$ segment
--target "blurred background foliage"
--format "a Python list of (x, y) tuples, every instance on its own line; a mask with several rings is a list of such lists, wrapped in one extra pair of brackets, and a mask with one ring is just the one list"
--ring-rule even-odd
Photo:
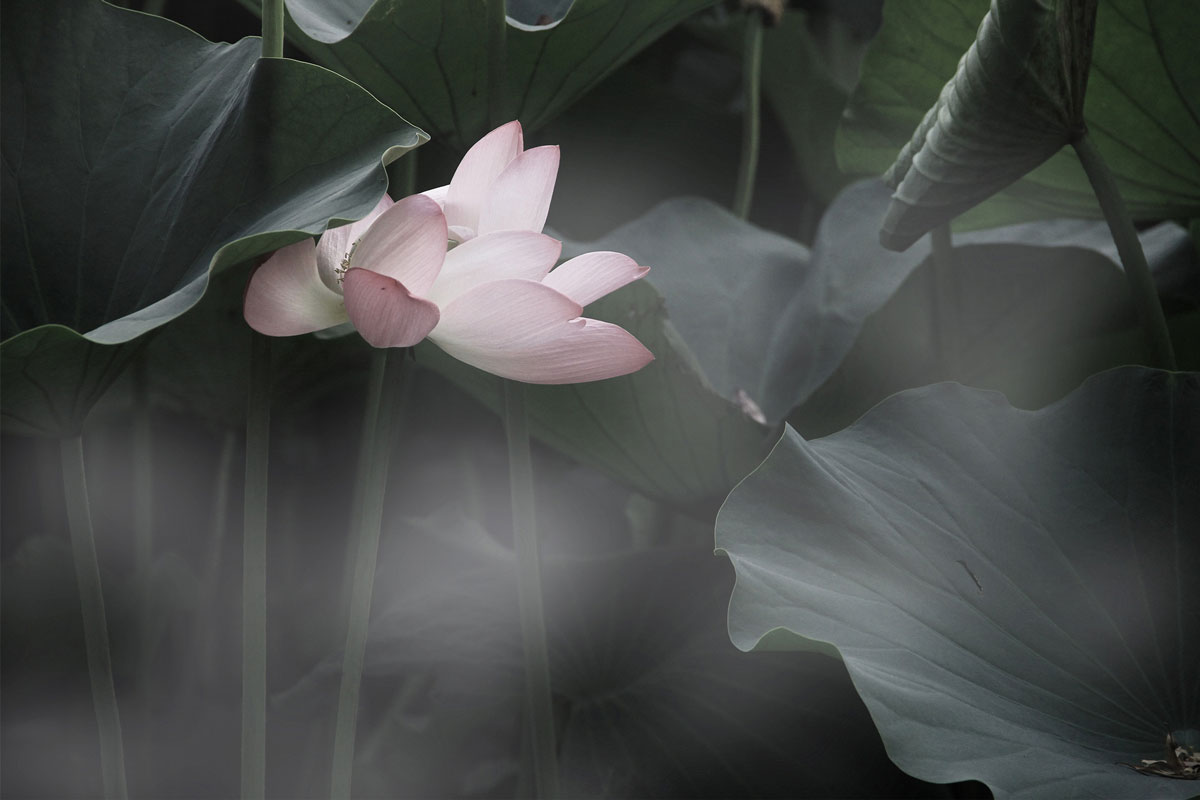
[[(727, 208), (733, 195), (741, 135), (743, 13), (732, 3), (692, 2), (652, 41), (566, 99), (547, 101), (527, 127), (526, 145), (560, 144), (563, 161), (547, 227), (569, 242), (629, 242), (631, 255), (662, 269), (588, 311), (627, 324), (659, 357), (632, 380), (531, 392), (539, 522), (545, 542), (550, 641), (564, 794), (575, 797), (987, 797), (982, 784), (931, 785), (908, 777), (892, 764), (840, 661), (826, 654), (740, 653), (725, 632), (733, 567), (712, 555), (712, 523), (721, 498), (765, 456), (786, 417), (806, 436), (835, 432), (892, 392), (945, 379), (1006, 391), (1015, 404), (1037, 408), (1066, 394), (1092, 372), (1141, 357), (1141, 339), (1123, 301), (1112, 255), (1093, 246), (1053, 247), (1006, 228), (964, 252), (958, 286), (964, 305), (953, 334), (934, 328), (926, 255), (882, 261), (868, 204), (843, 202), (842, 217), (827, 213), (855, 178), (838, 169), (836, 134), (868, 47), (883, 21), (882, 0), (798, 0), (764, 37), (762, 151), (749, 221), (718, 221), (738, 245), (726, 257), (746, 303), (715, 278), (687, 287), (671, 268), (702, 257), (669, 239), (673, 199)], [(234, 797), (238, 779), (241, 451), (248, 333), (239, 315), (245, 269), (217, 275), (200, 306), (154, 335), (87, 422), (88, 465), (133, 795), (157, 797)], [(355, 788), (368, 797), (525, 797), (519, 649), (505, 452), (494, 382), (428, 348), (418, 348), (407, 378), (389, 486), (359, 735)], [(313, 797), (325, 794), (344, 618), (346, 545), (368, 353), (356, 337), (275, 342), (269, 565), (270, 797)], [(98, 758), (54, 442), (5, 436), (2, 460), (3, 793), (16, 798), (97, 794)], [(401, 116), (433, 134), (432, 140), (390, 167), (393, 188), (411, 179), (418, 191), (443, 185), (484, 122), (451, 128), (377, 92)], [(1155, 261), (1185, 366), (1200, 364), (1195, 273), (1195, 249), (1177, 227)], [(258, 18), (233, 0), (165, 0), (144, 6), (219, 42), (258, 34)], [(135, 566), (130, 543), (136, 454), (132, 434), (138, 424), (150, 425), (153, 555), (150, 570)], [(812, 345), (812, 352), (767, 346), (772, 333), (753, 304), (773, 295), (781, 304), (778, 339)], [(285, 55), (333, 66), (335, 49), (294, 32)], [(874, 288), (815, 322), (845, 290), (846, 274)], [(1050, 325), (1029, 307), (1037, 303), (1080, 311)], [(704, 320), (727, 314), (730, 335), (706, 342)], [(738, 389), (767, 408), (766, 423), (753, 421)], [(798, 363), (821, 365), (786, 386)], [(757, 340), (763, 368), (745, 376)], [(751, 324), (750, 345), (728, 345)], [(935, 346), (945, 338), (963, 343), (954, 353)], [(817, 310), (791, 302), (818, 297)]]

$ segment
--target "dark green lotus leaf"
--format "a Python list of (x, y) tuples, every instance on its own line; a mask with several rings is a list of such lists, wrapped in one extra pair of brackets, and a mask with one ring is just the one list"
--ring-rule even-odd
[[(1066, 61), (1023, 60), (1022, 51), (1050, 53), (1056, 11), (1033, 2), (999, 3), (990, 15), (987, 0), (940, 0), (915, 13), (903, 4), (885, 5), (883, 27), (871, 48), (839, 133), (838, 154), (841, 167), (852, 174), (880, 173), (896, 162), (898, 208), (884, 235), (896, 247), (1012, 183), (1003, 193), (970, 212), (962, 222), (968, 227), (983, 227), (1044, 216), (1099, 216), (1099, 208), (1073, 149), (1060, 147), (1070, 139), (1079, 87), (1083, 85), (1081, 51), (1068, 49)], [(1082, 117), (1092, 139), (1110, 166), (1132, 215), (1140, 220), (1195, 216), (1200, 210), (1200, 119), (1194, 111), (1200, 83), (1191, 50), (1200, 33), (1200, 18), (1173, 0), (1099, 0)], [(1041, 17), (1041, 22), (1021, 23), (1022, 16)], [(1058, 13), (1073, 8), (1063, 0)]]
[(744, 650), (779, 628), (836, 645), (896, 764), (915, 777), (938, 782), (971, 778), (985, 782), (998, 797), (1189, 797), (1196, 791), (1193, 783), (1144, 776), (1121, 764), (1162, 758), (1165, 732), (1200, 729), (1200, 596), (1193, 577), (1200, 567), (1200, 375), (1127, 367), (1099, 374), (1059, 403), (1034, 413), (1013, 408), (997, 393), (944, 383), (894, 395), (844, 432), (807, 442), (789, 429), (768, 460), (733, 492), (718, 517), (716, 537), (738, 573), (729, 616), (730, 637)]
[[(659, 500), (686, 506), (707, 501), (715, 506), (729, 489), (760, 461), (776, 431), (755, 421), (741, 408), (714, 391), (689, 346), (670, 321), (661, 295), (645, 278), (590, 305), (586, 316), (623, 325), (655, 355), (655, 361), (634, 374), (595, 382), (557, 386), (527, 385), (526, 402), (532, 433), (550, 445)], [(503, 409), (503, 380), (455, 360), (428, 342), (417, 346), (417, 362), (435, 369), (495, 410)]]
[[(354, 31), (371, 8), (376, 0), (286, 0), (286, 7), (297, 28), (314, 41), (326, 44), (334, 44), (344, 39)], [(575, 0), (508, 0), (505, 10), (510, 23), (526, 29), (542, 28), (559, 22), (574, 5)], [(482, 8), (476, 11), (482, 15)]]
[[(487, 13), (481, 0), (451, 0), (436, 2), (346, 0), (325, 9), (323, 0), (292, 0), (287, 4), (296, 23), (288, 23), (288, 38), (313, 59), (355, 80), (373, 95), (460, 153), (490, 129), (487, 106)], [(531, 131), (553, 118), (612, 71), (693, 12), (712, 4), (716, 0), (664, 0), (652, 3), (635, 0), (576, 0), (567, 13), (564, 3), (521, 3), (517, 13), (543, 15), (567, 14), (557, 24), (512, 26), (507, 31), (507, 64), (511, 116), (519, 119)], [(260, 0), (242, 0), (257, 13)]]
[(350, 82), (319, 67), (280, 59), (259, 60), (259, 40), (214, 45), (170, 21), (81, 0), (47, 0), (6, 6), (3, 30), (3, 303), (4, 415), (6, 427), (58, 435), (77, 430), (88, 407), (118, 370), (125, 356), (96, 349), (128, 342), (180, 315), (203, 296), (210, 273), (321, 231), (332, 218), (351, 219), (366, 215), (387, 185), (383, 166), (422, 141), (425, 136)]
[[(244, 428), (252, 330), (246, 325), (242, 313), (246, 277), (231, 271), (214, 277), (202, 301), (154, 337), (146, 349), (150, 387), (155, 401), (208, 421), (219, 429)], [(271, 412), (276, 419), (330, 394), (361, 383), (366, 374), (370, 350), (357, 335), (323, 339), (305, 336), (272, 339), (271, 346), (271, 368), (274, 388)]]

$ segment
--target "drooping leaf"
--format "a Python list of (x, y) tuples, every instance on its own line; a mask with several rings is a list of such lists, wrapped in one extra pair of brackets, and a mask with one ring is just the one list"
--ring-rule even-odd
[(115, 348), (177, 317), (201, 298), (211, 273), (323, 230), (329, 220), (365, 216), (387, 185), (383, 166), (424, 140), (424, 135), (351, 83), (319, 67), (280, 59), (258, 60), (259, 40), (214, 45), (170, 21), (81, 0), (16, 3), (6, 9), (3, 30), (3, 137), (4, 425), (17, 431), (59, 434), (75, 432), (88, 408), (127, 359), (129, 347)]
[[(884, 25), (868, 53), (861, 82), (852, 96), (838, 136), (838, 158), (843, 169), (854, 174), (884, 173), (906, 146), (928, 138), (910, 185), (900, 193), (907, 202), (938, 204), (932, 196), (924, 197), (916, 184), (945, 181), (946, 205), (937, 214), (956, 214), (1031, 168), (1035, 151), (1049, 160), (962, 218), (963, 227), (985, 227), (1045, 216), (1101, 216), (1094, 196), (1073, 149), (1052, 150), (1063, 129), (1052, 112), (1016, 131), (1009, 127), (1045, 105), (1035, 97), (1055, 94), (1043, 87), (1026, 92), (1018, 83), (991, 80), (1014, 44), (995, 38), (996, 24), (985, 26), (991, 44), (985, 52), (983, 38), (955, 73), (989, 8), (988, 0), (946, 0), (923, 6), (919, 14), (901, 2), (884, 6)], [(1200, 18), (1172, 0), (1099, 0), (1083, 118), (1090, 135), (1113, 171), (1132, 215), (1140, 221), (1194, 216), (1200, 211), (1200, 121), (1195, 109), (1200, 84), (1191, 45), (1200, 35)], [(894, 241), (900, 246), (934, 217), (906, 224)], [(922, 117), (932, 108), (943, 122), (922, 125)]]
[[(332, 9), (322, 0), (290, 0), (288, 7), (296, 24), (288, 23), (289, 38), (315, 60), (355, 80), (377, 98), (461, 153), (488, 131), (486, 7), (480, 0), (449, 0), (445, 2), (406, 2), (402, 0), (346, 0)], [(511, 113), (530, 131), (549, 121), (613, 70), (694, 11), (711, 4), (716, 0), (666, 0), (649, 4), (635, 0), (578, 0), (567, 10), (563, 3), (522, 4), (522, 18), (536, 11), (536, 18), (566, 13), (557, 24), (510, 26), (507, 31), (507, 65)], [(242, 0), (255, 11), (260, 8), (258, 0)]]
[(1084, 133), (1083, 108), (1091, 59), (1097, 0), (1060, 0), (1051, 7), (1032, 0), (993, 0), (971, 46), (961, 59), (956, 71), (883, 178), (896, 191), (881, 230), (881, 242), (891, 249), (904, 250), (923, 234), (967, 210), (1024, 175)]
[(1200, 444), (1200, 375), (1130, 367), (1099, 374), (1058, 404), (1033, 413), (1014, 409), (998, 394), (945, 383), (899, 394), (883, 402), (848, 430), (807, 443), (790, 429), (765, 463), (731, 494), (717, 521), (717, 543), (732, 559), (738, 576), (730, 610), (730, 636), (746, 650), (777, 628), (836, 645), (897, 766), (928, 781), (981, 779), (1000, 797), (1123, 796), (1182, 798), (1194, 792), (1185, 782), (1149, 778), (1117, 764), (1161, 757), (1164, 730), (1183, 732), (1200, 727), (1200, 598), (1191, 576), (1200, 572)]

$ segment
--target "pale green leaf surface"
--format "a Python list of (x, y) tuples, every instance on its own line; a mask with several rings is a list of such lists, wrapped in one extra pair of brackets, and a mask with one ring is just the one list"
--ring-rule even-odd
[(424, 140), (424, 135), (348, 81), (319, 67), (280, 59), (259, 60), (260, 41), (250, 38), (233, 45), (210, 43), (175, 23), (93, 2), (50, 0), (6, 6), (3, 30), (3, 309), (5, 426), (17, 430), (62, 433), (76, 429), (91, 402), (118, 371), (114, 356), (91, 346), (126, 343), (178, 316), (201, 299), (211, 273), (323, 230), (330, 220), (365, 216), (386, 188), (385, 165)]
[[(1200, 34), (1200, 17), (1173, 0), (1100, 0), (1083, 114), (1089, 133), (1114, 173), (1124, 199), (1136, 220), (1191, 217), (1200, 212), (1200, 122), (1195, 109), (1200, 83), (1192, 52)], [(989, 7), (987, 0), (939, 0), (923, 5), (920, 14), (905, 3), (888, 3), (884, 9), (884, 24), (867, 54), (860, 83), (851, 98), (838, 135), (838, 160), (849, 174), (881, 174), (893, 163), (956, 70), (960, 57), (968, 50)], [(1097, 203), (1073, 149), (1064, 148), (995, 197), (966, 213), (960, 221), (963, 227), (986, 227), (1046, 216), (1100, 216)], [(1017, 100), (974, 108), (972, 115), (1007, 114), (1028, 104)], [(974, 193), (980, 186), (969, 181), (958, 189)], [(956, 112), (966, 115), (965, 98)]]
[(1117, 763), (1162, 757), (1163, 731), (1200, 728), (1200, 600), (1192, 576), (1200, 573), (1200, 429), (1200, 375), (1126, 367), (1100, 374), (1058, 404), (1033, 413), (1014, 409), (998, 394), (944, 383), (891, 396), (849, 429), (808, 443), (789, 429), (766, 462), (731, 494), (717, 520), (717, 545), (730, 556), (738, 576), (728, 617), (732, 640), (746, 650), (777, 627), (836, 645), (896, 764), (912, 775), (932, 781), (984, 780), (998, 797), (1189, 797), (1195, 784), (1143, 776)]

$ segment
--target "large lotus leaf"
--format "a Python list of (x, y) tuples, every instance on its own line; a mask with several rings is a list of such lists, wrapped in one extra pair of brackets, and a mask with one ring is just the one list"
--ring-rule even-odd
[[(706, 547), (686, 547), (586, 558), (547, 558), (543, 568), (550, 669), (556, 709), (561, 791), (566, 797), (731, 797), (928, 796), (930, 790), (891, 768), (839, 661), (820, 654), (760, 653), (746, 655), (729, 644), (724, 622), (732, 571)], [(365, 667), (366, 692), (397, 686), (404, 678), (430, 670), (430, 701), (416, 702), (425, 731), (445, 730), (450, 716), (462, 714), (475, 734), (436, 763), (439, 785), (422, 787), (421, 795), (460, 796), (475, 766), (472, 756), (487, 747), (496, 772), (511, 781), (518, 771), (524, 673), (513, 555), (464, 518), (444, 513), (403, 537), (405, 546), (381, 553), (380, 571), (391, 579), (378, 590)], [(390, 779), (390, 795), (430, 769), (428, 764), (411, 764), (394, 745), (370, 761), (360, 756), (357, 775)], [(340, 657), (334, 656), (286, 701), (320, 703), (329, 679), (339, 673)]]
[(1058, 404), (1033, 413), (1014, 409), (997, 393), (944, 383), (892, 396), (844, 432), (808, 443), (789, 429), (768, 460), (732, 493), (717, 519), (717, 545), (730, 556), (738, 576), (729, 615), (730, 636), (740, 648), (749, 649), (778, 628), (836, 645), (897, 766), (930, 782), (978, 778), (1000, 797), (1186, 797), (1195, 794), (1195, 783), (1140, 775), (1122, 764), (1162, 758), (1165, 732), (1200, 729), (1200, 598), (1194, 578), (1200, 567), (1200, 375), (1127, 367), (1099, 374)]
[[(836, 372), (859, 336), (865, 321), (888, 302), (931, 251), (927, 238), (900, 254), (883, 248), (877, 239), (878, 222), (890, 202), (890, 192), (880, 181), (863, 181), (843, 189), (822, 218), (808, 265), (795, 261), (790, 284), (774, 283), (765, 292), (786, 291), (790, 297), (782, 312), (767, 319), (756, 319), (753, 305), (742, 311), (763, 334), (755, 350), (746, 350), (733, 357), (745, 370), (752, 363), (762, 381), (753, 392), (769, 419), (778, 419), (806, 401)], [(1103, 223), (1075, 220), (1060, 220), (970, 232), (954, 237), (955, 245), (1013, 245), (1086, 249), (1114, 264), (1118, 261), (1111, 236)], [(1179, 236), (1162, 229), (1142, 234), (1143, 243), (1153, 263), (1174, 264), (1178, 260)], [(692, 329), (709, 325), (707, 308), (691, 305), (677, 310), (667, 302), (679, 329), (688, 337)], [(696, 232), (696, 250), (678, 245), (688, 258), (703, 265), (706, 251), (721, 253), (721, 245)], [(733, 274), (755, 275), (756, 256), (748, 249), (727, 266)], [(676, 273), (683, 275), (692, 262), (683, 259)], [(730, 229), (713, 228), (717, 236), (730, 237)], [(761, 239), (751, 240), (770, 259)], [(708, 365), (702, 349), (697, 348), (701, 364)], [(1041, 259), (1042, 266), (1053, 268), (1052, 259)], [(662, 261), (667, 273), (674, 262)], [(1046, 279), (1061, 284), (1061, 275)], [(1009, 313), (1022, 313), (1019, 308), (1007, 308)]]
[[(773, 430), (754, 421), (743, 409), (714, 392), (688, 345), (669, 320), (662, 295), (644, 279), (589, 305), (587, 316), (623, 325), (655, 355), (655, 360), (634, 374), (595, 382), (557, 386), (528, 385), (525, 390), (531, 430), (536, 437), (656, 499), (684, 506), (707, 501), (715, 506), (729, 489), (758, 463), (771, 442)], [(418, 363), (430, 366), (494, 409), (503, 408), (503, 380), (459, 362), (427, 342), (416, 348)]]
[[(488, 109), (487, 12), (481, 0), (446, 0), (440, 3), (417, 0), (346, 0), (326, 10), (324, 0), (292, 0), (287, 4), (296, 23), (288, 22), (288, 38), (315, 60), (355, 80), (375, 96), (461, 153), (489, 130)], [(507, 33), (507, 70), (511, 113), (530, 131), (549, 121), (608, 74), (693, 12), (712, 4), (716, 0), (663, 0), (651, 4), (637, 0), (576, 0), (567, 13), (562, 3), (521, 4), (522, 17), (544, 5), (537, 17), (567, 14), (556, 24), (509, 26)], [(257, 12), (260, 0), (242, 0)]]
[(331, 218), (352, 219), (366, 215), (386, 187), (385, 165), (424, 140), (424, 135), (348, 81), (319, 67), (280, 59), (259, 60), (260, 41), (250, 38), (233, 45), (211, 43), (167, 20), (80, 0), (47, 0), (6, 6), (3, 30), (3, 302), (4, 422), (16, 430), (57, 434), (76, 431), (89, 405), (119, 370), (127, 348), (115, 354), (102, 347), (126, 343), (182, 314), (203, 296), (210, 273), (321, 231)]
[[(829, 434), (850, 424), (878, 402), (895, 392), (944, 380), (1003, 391), (1010, 401), (1021, 408), (1037, 408), (1059, 399), (1096, 372), (1125, 364), (1146, 363), (1149, 356), (1146, 338), (1134, 314), (1106, 225), (1079, 220), (993, 229), (992, 234), (1013, 233), (1007, 240), (963, 244), (954, 248), (952, 273), (940, 276), (927, 257), (882, 306), (865, 320), (854, 344), (835, 371), (789, 420), (807, 437)], [(1165, 303), (1181, 366), (1186, 369), (1200, 368), (1200, 339), (1194, 330), (1200, 307), (1200, 269), (1187, 232), (1175, 223), (1162, 223), (1140, 235)], [(953, 306), (944, 308), (938, 281), (949, 283)], [(1035, 245), (1037, 231), (1050, 241)], [(979, 239), (971, 233), (955, 239)]]
[[(1200, 214), (1200, 120), (1194, 107), (1200, 92), (1200, 73), (1192, 52), (1200, 31), (1200, 20), (1187, 5), (1167, 0), (1099, 0), (1083, 116), (1090, 135), (1110, 166), (1132, 215), (1142, 221)], [(838, 161), (848, 173), (883, 173), (911, 141), (927, 110), (937, 106), (942, 125), (963, 125), (989, 145), (998, 165), (994, 174), (970, 177), (948, 163), (934, 166), (935, 153), (916, 165), (931, 178), (955, 183), (945, 190), (978, 200), (984, 189), (990, 192), (1028, 168), (1032, 151), (1026, 145), (1048, 128), (1042, 124), (1029, 126), (1027, 132), (1011, 131), (1000, 121), (984, 123), (998, 114), (1013, 121), (1025, 118), (1033, 100), (984, 101), (984, 82), (968, 89), (958, 83), (982, 73), (984, 51), (975, 48), (973, 62), (964, 61), (960, 78), (955, 71), (990, 7), (986, 0), (941, 0), (921, 6), (920, 14), (904, 3), (888, 3), (884, 9), (884, 23), (864, 62), (862, 80), (852, 96), (838, 138)], [(966, 227), (982, 227), (1044, 216), (1100, 216), (1098, 205), (1073, 149), (1065, 148), (993, 199), (966, 214), (963, 222)], [(948, 162), (961, 159), (969, 170), (981, 166), (977, 153), (950, 149), (953, 140), (940, 133), (934, 147)], [(897, 233), (896, 244), (912, 238), (924, 224)], [(1017, 91), (1017, 83), (992, 88)], [(950, 79), (949, 94), (938, 97)], [(917, 196), (906, 189), (901, 196)]]

